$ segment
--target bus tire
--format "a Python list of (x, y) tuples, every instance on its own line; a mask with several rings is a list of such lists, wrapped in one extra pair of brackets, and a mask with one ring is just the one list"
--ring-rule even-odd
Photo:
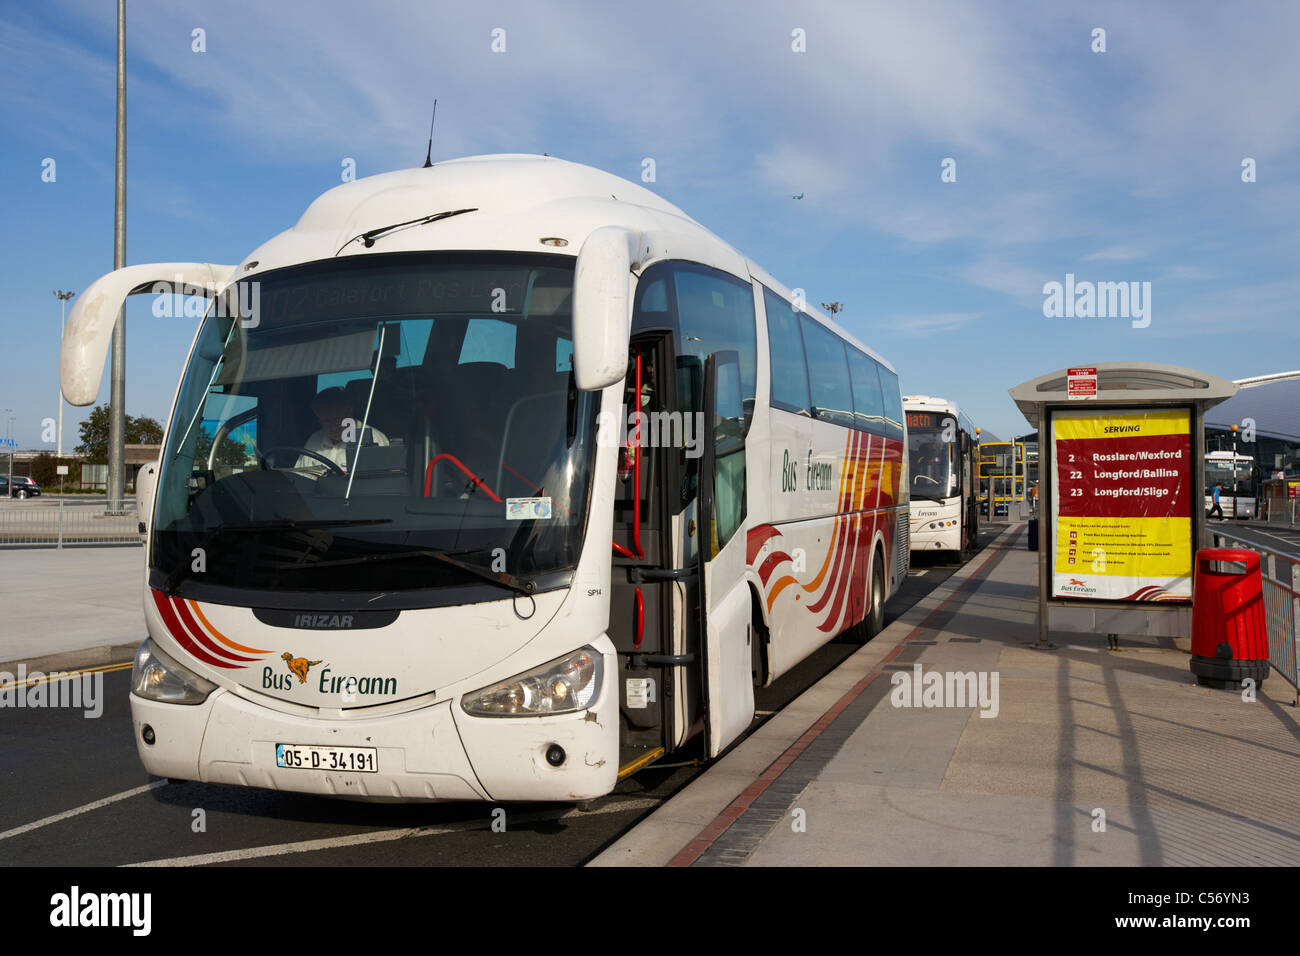
[(877, 549), (873, 563), (872, 578), (869, 596), (869, 605), (862, 621), (852, 626), (846, 633), (851, 640), (864, 644), (872, 639), (883, 629), (884, 617), (884, 563), (881, 554)]
[(885, 581), (883, 556), (877, 550), (877, 559), (874, 563), (869, 611), (864, 622), (867, 626), (866, 640), (873, 638), (883, 630), (884, 626)]

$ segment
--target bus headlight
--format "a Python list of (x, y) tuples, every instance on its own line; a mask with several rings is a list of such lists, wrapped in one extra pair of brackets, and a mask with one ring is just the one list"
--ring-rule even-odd
[(602, 675), (602, 657), (594, 648), (587, 646), (568, 655), (494, 685), (469, 693), (462, 698), (462, 707), (466, 713), (478, 716), (528, 716), (567, 713), (582, 710), (599, 695)]
[(133, 668), (131, 684), (135, 694), (146, 699), (159, 702), (188, 705), (202, 704), (218, 685), (186, 669), (154, 646), (151, 640), (146, 640), (137, 652)]

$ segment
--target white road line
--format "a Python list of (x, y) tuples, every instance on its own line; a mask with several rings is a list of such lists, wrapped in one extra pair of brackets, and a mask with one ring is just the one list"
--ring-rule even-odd
[[(328, 838), (155, 860), (124, 865), (128, 867), (181, 867), (233, 862), (393, 841), (490, 828), (491, 817), (436, 826), (384, 830), (342, 837)], [(631, 798), (605, 804), (585, 813), (575, 808), (559, 814), (552, 812), (532, 812), (506, 816), (507, 831), (512, 825), (651, 808), (661, 805), (662, 801), (650, 798)]]
[(1250, 530), (1294, 547), (1297, 543), (1295, 540), (1283, 537), (1261, 529), (1252, 527)]
[(71, 810), (35, 821), (0, 833), (0, 840), (14, 837), (111, 804), (152, 790), (167, 784), (167, 780), (158, 780), (149, 784), (137, 787), (84, 805)]
[[(1296, 546), (1297, 542), (1279, 536), (1252, 526), (1241, 530), (1249, 532), (1253, 532), (1276, 540), (1292, 547)], [(1234, 537), (1225, 530), (1222, 534), (1228, 537)], [(1246, 534), (1236, 536), (1249, 540)]]

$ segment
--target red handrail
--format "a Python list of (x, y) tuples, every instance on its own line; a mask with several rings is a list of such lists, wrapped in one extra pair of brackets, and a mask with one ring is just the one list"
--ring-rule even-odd
[(426, 468), (424, 483), (424, 497), (430, 497), (432, 472), (436, 463), (443, 459), (448, 459), (464, 473), (480, 488), (496, 502), (502, 503), (503, 499), (496, 494), (475, 474), (463, 464), (460, 460), (450, 453), (441, 453), (430, 460)]

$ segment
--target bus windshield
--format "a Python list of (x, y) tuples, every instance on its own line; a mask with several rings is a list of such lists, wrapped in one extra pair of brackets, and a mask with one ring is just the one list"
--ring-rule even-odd
[(198, 583), (259, 591), (403, 591), (522, 581), (575, 567), (583, 535), (594, 451), (597, 396), (572, 388), (572, 258), (505, 254), (406, 253), (356, 256), (283, 269), (258, 276), (240, 304), (253, 304), (241, 318), (210, 307), (186, 371), (162, 456), (151, 563), (175, 590)]
[(908, 431), (911, 451), (911, 496), (941, 501), (956, 494), (959, 478), (951, 452), (954, 442), (944, 440), (944, 432), (936, 428), (913, 428)]
[(1228, 459), (1214, 459), (1206, 458), (1205, 463), (1205, 486), (1207, 495), (1215, 484), (1219, 485), (1222, 494), (1238, 496), (1254, 496), (1253, 463), (1250, 458), (1241, 458), (1235, 461)]

